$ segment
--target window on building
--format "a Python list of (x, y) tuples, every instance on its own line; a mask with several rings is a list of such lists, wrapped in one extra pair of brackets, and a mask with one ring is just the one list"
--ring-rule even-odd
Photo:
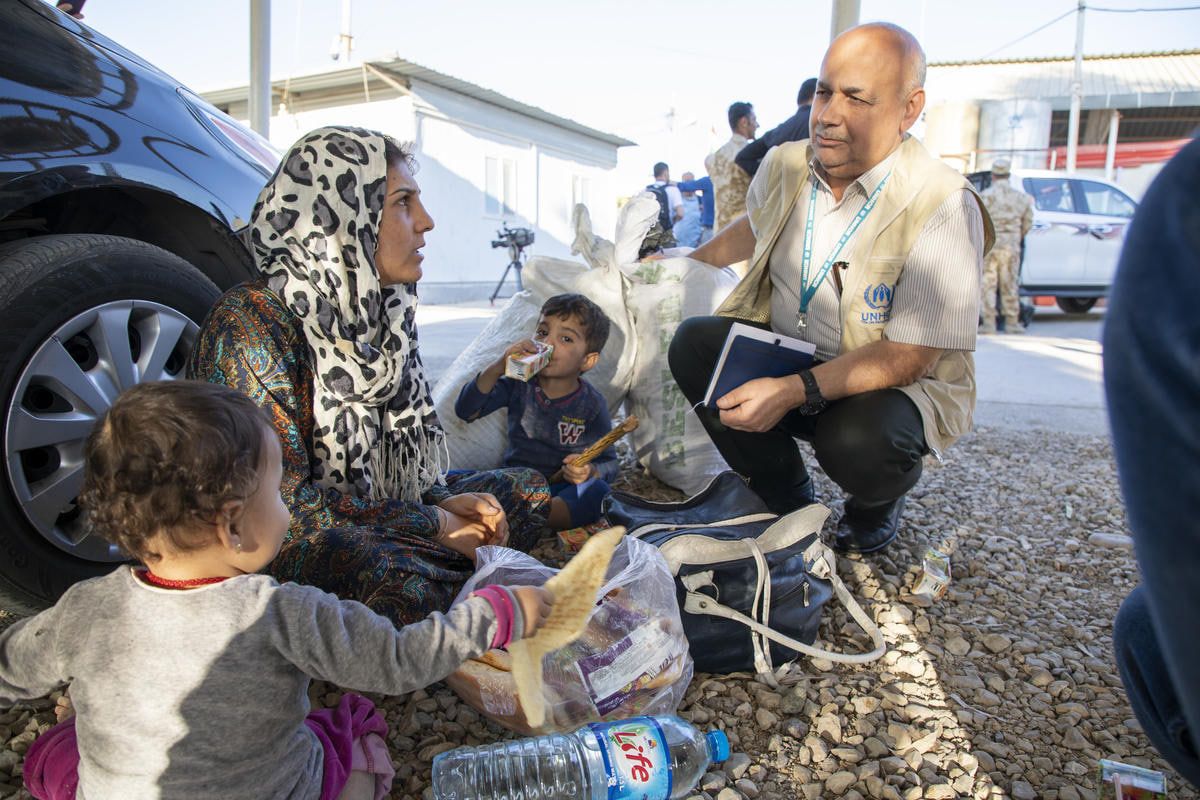
[(590, 207), (590, 180), (586, 177), (575, 174), (572, 178), (572, 200), (569, 215), (573, 214), (574, 208), (577, 204), (582, 204)]
[(1065, 212), (1075, 212), (1075, 208), (1069, 180), (1057, 178), (1025, 178), (1025, 188), (1033, 197), (1037, 208), (1042, 211)]
[(1122, 193), (1107, 185), (1092, 181), (1080, 181), (1088, 207), (1087, 212), (1091, 214), (1129, 218), (1133, 217), (1136, 207), (1132, 200)]
[(510, 216), (516, 214), (516, 186), (517, 174), (516, 163), (513, 159), (485, 157), (485, 213), (494, 216)]

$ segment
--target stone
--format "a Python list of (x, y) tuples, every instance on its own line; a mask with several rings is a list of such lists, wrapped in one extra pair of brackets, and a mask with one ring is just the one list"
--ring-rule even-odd
[(740, 792), (732, 788), (727, 787), (720, 790), (716, 796), (716, 800), (743, 800), (743, 797)]
[(435, 756), (453, 749), (458, 746), (455, 742), (444, 741), (423, 747), (418, 752), (418, 759), (425, 763), (431, 761)]
[(944, 783), (939, 784), (935, 784), (925, 787), (924, 796), (927, 800), (951, 800), (956, 797), (956, 791), (951, 785)]
[(1025, 781), (1019, 780), (1014, 780), (1010, 787), (1010, 792), (1014, 800), (1037, 800), (1037, 794), (1032, 785)]
[(828, 714), (823, 714), (816, 719), (813, 726), (818, 733), (830, 741), (836, 744), (842, 742), (842, 730), (840, 722), (836, 715)]
[(707, 793), (714, 794), (727, 785), (727, 778), (723, 773), (717, 772), (709, 772), (703, 775), (698, 788)]
[(735, 780), (744, 776), (751, 763), (751, 759), (746, 753), (734, 753), (722, 765), (724, 772)]
[(944, 647), (947, 651), (956, 656), (962, 657), (968, 654), (970, 650), (970, 645), (966, 640), (959, 636), (955, 636), (946, 640)]
[(760, 793), (756, 784), (751, 780), (747, 778), (742, 778), (735, 781), (735, 786), (746, 798), (754, 798), (758, 797)]
[(1012, 645), (1012, 641), (1009, 637), (996, 633), (984, 635), (982, 640), (985, 647), (993, 653), (1001, 653), (1009, 649)]
[(1122, 534), (1102, 532), (1096, 532), (1088, 536), (1088, 544), (1096, 547), (1129, 550), (1133, 550), (1133, 541), (1131, 537)]
[(868, 715), (875, 711), (879, 706), (880, 702), (878, 698), (871, 696), (860, 696), (853, 699), (852, 704), (856, 712), (861, 715)]
[(1091, 746), (1090, 744), (1077, 727), (1069, 726), (1064, 733), (1062, 742), (1064, 746), (1077, 750), (1084, 750)]
[(825, 782), (825, 789), (833, 795), (841, 796), (851, 786), (857, 782), (857, 776), (853, 773), (846, 771), (841, 771), (835, 773), (827, 778)]
[(759, 708), (755, 713), (755, 718), (760, 727), (766, 731), (770, 731), (778, 724), (779, 720), (778, 716), (772, 712), (764, 708)]

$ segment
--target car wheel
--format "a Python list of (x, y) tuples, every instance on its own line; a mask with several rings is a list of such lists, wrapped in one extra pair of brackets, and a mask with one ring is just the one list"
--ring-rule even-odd
[(74, 582), (108, 572), (125, 558), (116, 547), (89, 531), (75, 502), (83, 480), (83, 448), (89, 432), (121, 391), (139, 382), (181, 377), (200, 323), (220, 291), (200, 270), (165, 250), (128, 238), (99, 235), (53, 235), (0, 245), (0, 387), (4, 402), (2, 434), (6, 468), (0, 498), (0, 602), (5, 610), (31, 612), (54, 601)]
[(1059, 308), (1066, 313), (1075, 314), (1082, 314), (1086, 313), (1094, 307), (1099, 298), (1057, 297), (1056, 302)]

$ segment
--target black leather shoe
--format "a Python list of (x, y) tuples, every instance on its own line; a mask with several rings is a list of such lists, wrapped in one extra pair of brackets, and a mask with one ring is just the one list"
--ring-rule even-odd
[(848, 498), (845, 505), (845, 512), (839, 521), (832, 548), (839, 552), (872, 553), (887, 547), (897, 537), (899, 524), (905, 504), (905, 497), (902, 496), (896, 500), (879, 506), (862, 506), (855, 502), (854, 498)]
[(771, 512), (781, 516), (811, 504), (815, 502), (815, 489), (811, 476), (806, 476), (803, 482), (793, 485), (787, 492), (778, 494), (762, 492), (757, 492)]

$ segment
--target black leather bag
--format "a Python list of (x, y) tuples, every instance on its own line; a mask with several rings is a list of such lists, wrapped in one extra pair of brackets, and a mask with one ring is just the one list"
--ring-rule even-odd
[[(658, 546), (674, 575), (684, 630), (698, 671), (721, 673), (747, 670), (770, 676), (776, 666), (793, 660), (801, 654), (847, 663), (864, 663), (877, 659), (886, 650), (881, 633), (837, 576), (834, 553), (821, 542), (819, 533), (830, 510), (816, 503), (781, 517), (771, 513), (740, 476), (731, 471), (720, 474), (701, 492), (683, 503), (656, 503), (617, 491), (604, 501), (603, 514), (611, 524), (625, 526), (629, 535)], [(873, 650), (862, 654), (847, 654), (814, 647), (824, 605), (835, 595), (872, 639)]]

